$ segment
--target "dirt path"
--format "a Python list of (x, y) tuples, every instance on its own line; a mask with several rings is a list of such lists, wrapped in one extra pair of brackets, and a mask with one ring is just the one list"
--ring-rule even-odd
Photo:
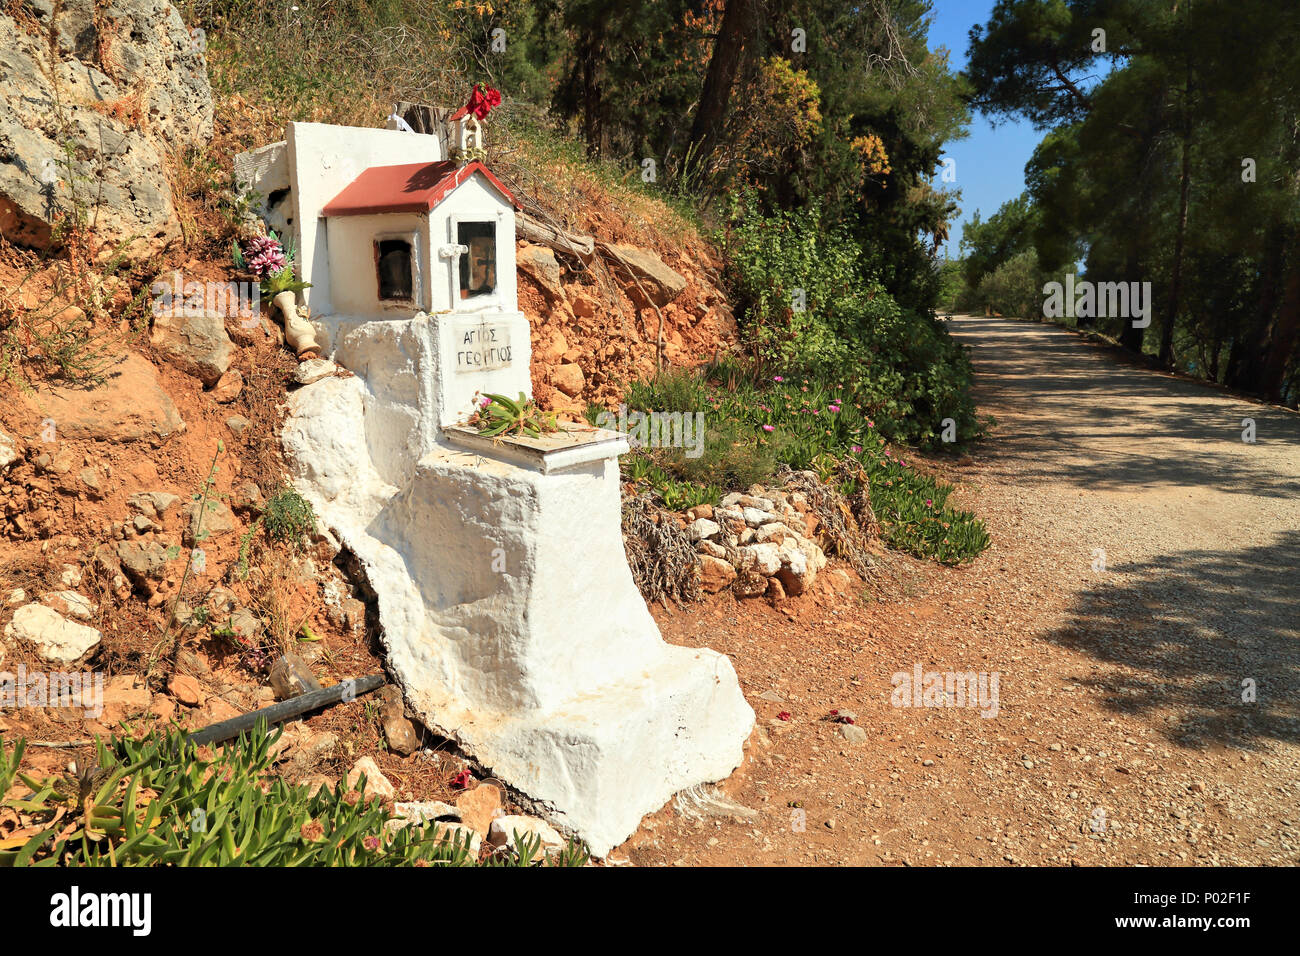
[[(866, 585), (823, 574), (813, 595), (783, 614), (760, 602), (719, 599), (691, 611), (657, 615), (668, 641), (714, 647), (731, 655), (760, 723), (745, 765), (721, 790), (741, 810), (683, 801), (654, 815), (617, 854), (638, 863), (721, 864), (1295, 864), (1300, 854), (1300, 416), (1116, 361), (1110, 353), (1067, 332), (1035, 324), (959, 316), (950, 327), (973, 351), (980, 408), (999, 422), (965, 466), (944, 468), (961, 489), (954, 499), (985, 517), (995, 546), (971, 566), (952, 570), (888, 554)], [(997, 707), (892, 706), (893, 676), (919, 667), (924, 671), (998, 673)], [(855, 746), (828, 717), (832, 708), (853, 713), (867, 740)], [(1243, 418), (1255, 420), (1256, 443), (1242, 442)]]

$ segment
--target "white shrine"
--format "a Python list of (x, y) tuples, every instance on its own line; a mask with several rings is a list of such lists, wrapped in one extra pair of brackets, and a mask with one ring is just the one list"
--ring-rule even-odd
[(538, 802), (553, 822), (576, 833), (601, 857), (681, 789), (727, 777), (740, 763), (754, 720), (729, 659), (715, 651), (666, 645), (633, 581), (622, 546), (619, 457), (629, 447), (620, 433), (576, 426), (540, 438), (483, 439), (464, 423), (479, 392), (531, 395), (529, 325), (516, 302), (514, 196), (481, 162), (457, 164), (443, 154), (463, 129), (440, 137), (394, 130), (290, 124), (285, 142), (242, 156), (241, 177), (266, 197), (268, 219), (293, 233), (314, 327), (326, 354), (353, 375), (328, 377), (291, 393), (282, 441), (296, 484), (337, 538), (361, 560), (376, 594), (389, 668), (426, 726), (455, 740), (496, 776)]

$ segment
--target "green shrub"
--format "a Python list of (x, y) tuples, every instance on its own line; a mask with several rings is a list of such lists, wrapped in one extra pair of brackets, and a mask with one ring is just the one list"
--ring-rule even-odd
[[(863, 382), (838, 382), (831, 378), (771, 376), (764, 380), (743, 364), (724, 362), (709, 366), (699, 373), (673, 371), (628, 388), (628, 407), (642, 411), (702, 412), (707, 429), (703, 455), (692, 460), (680, 449), (642, 450), (624, 459), (624, 480), (655, 490), (669, 509), (678, 510), (707, 501), (716, 502), (726, 490), (747, 490), (751, 484), (772, 484), (779, 464), (816, 471), (824, 481), (840, 481), (840, 463), (851, 458), (867, 476), (870, 496), (884, 539), (891, 547), (950, 564), (976, 557), (990, 543), (982, 522), (970, 513), (946, 506), (952, 487), (909, 468), (890, 451), (876, 419), (868, 411), (874, 395)], [(681, 485), (699, 486), (702, 494), (693, 498)], [(850, 498), (857, 490), (856, 482), (839, 490)], [(889, 402), (875, 401), (876, 406), (890, 410)]]
[(291, 488), (282, 488), (273, 495), (267, 503), (263, 518), (263, 525), (267, 535), (271, 540), (283, 543), (298, 543), (303, 535), (314, 533), (316, 526), (314, 512), (310, 503), (301, 495)]
[(1033, 319), (1042, 318), (1044, 301), (1043, 286), (1048, 279), (1039, 270), (1036, 251), (1030, 250), (1018, 254), (1000, 265), (982, 278), (976, 291), (975, 301), (983, 308), (1002, 315)]
[(958, 446), (978, 436), (980, 431), (970, 393), (971, 373), (968, 355), (933, 315), (903, 309), (867, 270), (865, 252), (844, 229), (825, 229), (817, 208), (762, 217), (746, 211), (744, 199), (736, 208), (734, 224), (720, 239), (727, 257), (727, 274), (741, 305), (743, 337), (761, 375), (839, 384), (876, 421), (879, 432), (888, 440), (937, 447), (945, 418), (954, 420)]

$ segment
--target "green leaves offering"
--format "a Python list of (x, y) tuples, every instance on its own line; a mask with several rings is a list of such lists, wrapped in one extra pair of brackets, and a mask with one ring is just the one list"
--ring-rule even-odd
[(555, 413), (543, 412), (520, 391), (517, 401), (496, 393), (484, 393), (477, 410), (469, 419), (469, 423), (485, 436), (494, 438), (504, 435), (523, 435), (536, 438), (559, 430)]

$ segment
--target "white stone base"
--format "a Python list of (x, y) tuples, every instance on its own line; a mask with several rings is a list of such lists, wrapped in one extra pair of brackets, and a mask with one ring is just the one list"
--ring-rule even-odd
[(726, 656), (664, 644), (627, 567), (620, 530), (620, 489), (616, 458), (549, 473), (439, 443), (412, 463), (400, 450), (381, 462), (389, 443), (367, 431), (367, 424), (394, 420), (392, 390), (377, 399), (361, 377), (325, 379), (293, 393), (282, 439), (298, 487), (341, 541), (363, 562), (376, 593), (389, 662), (411, 705), (429, 727), (456, 740), (501, 779), (549, 807), (552, 821), (580, 835), (599, 857), (633, 833), (643, 815), (660, 807), (678, 790), (724, 778), (740, 763), (754, 719)]
[(500, 779), (548, 805), (552, 822), (581, 836), (596, 857), (602, 857), (636, 831), (642, 817), (659, 809), (678, 791), (700, 783), (724, 779), (743, 761), (743, 744), (753, 726), (754, 715), (739, 690), (729, 658), (710, 650), (667, 646), (662, 662), (634, 678), (567, 701), (548, 713), (532, 712), (512, 717), (495, 714), (469, 714), (453, 736)]

